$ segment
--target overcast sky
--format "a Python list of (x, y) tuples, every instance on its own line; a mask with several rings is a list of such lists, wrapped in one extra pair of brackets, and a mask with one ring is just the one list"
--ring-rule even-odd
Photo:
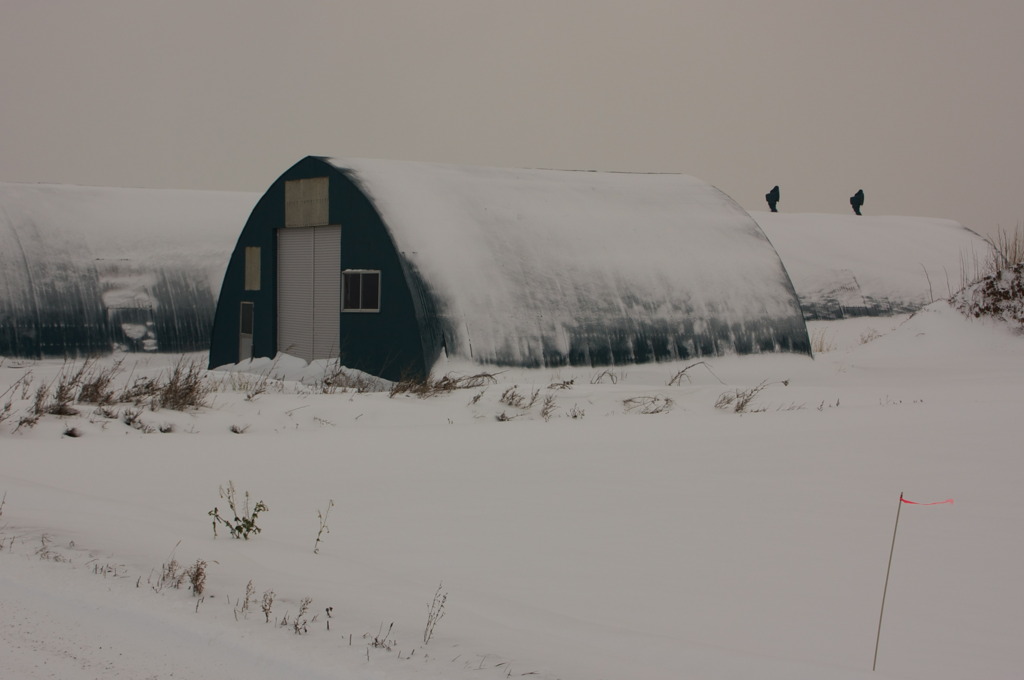
[(1024, 222), (1024, 0), (337, 0), (317, 2), (302, 0), (0, 0), (0, 181), (261, 191), (294, 162), (310, 154), (505, 166), (687, 173), (715, 184), (750, 210), (765, 210), (764, 193), (780, 184), (782, 212), (848, 212), (850, 195), (865, 190), (864, 213), (948, 217), (985, 233)]

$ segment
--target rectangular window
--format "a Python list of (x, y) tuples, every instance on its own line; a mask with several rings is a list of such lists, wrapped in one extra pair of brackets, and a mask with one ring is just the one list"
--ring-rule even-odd
[(343, 298), (342, 311), (357, 311), (378, 312), (380, 308), (380, 272), (373, 270), (344, 270), (343, 275)]
[(252, 302), (242, 302), (240, 309), (240, 334), (251, 336), (253, 333), (253, 310), (254, 306)]
[(290, 180), (285, 181), (285, 227), (296, 227), (323, 226), (329, 224), (328, 186), (328, 177), (318, 177), (306, 179)]
[(260, 262), (261, 250), (259, 247), (245, 247), (245, 259), (244, 290), (249, 291), (260, 291), (260, 286), (261, 266)]

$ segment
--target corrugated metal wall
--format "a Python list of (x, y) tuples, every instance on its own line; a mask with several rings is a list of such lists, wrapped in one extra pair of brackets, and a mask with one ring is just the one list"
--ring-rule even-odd
[(277, 347), (279, 351), (308, 361), (319, 358), (333, 358), (339, 353), (340, 279), (340, 226), (287, 228), (278, 230), (278, 287), (277, 291), (278, 321)]

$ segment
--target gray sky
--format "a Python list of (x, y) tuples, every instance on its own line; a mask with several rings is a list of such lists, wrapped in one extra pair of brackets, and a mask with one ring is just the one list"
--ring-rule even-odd
[(948, 217), (988, 234), (997, 226), (1014, 229), (1024, 216), (1024, 3), (1019, 0), (341, 0), (314, 2), (304, 0), (0, 0), (0, 181), (261, 191), (303, 155), (334, 155), (504, 166), (688, 173), (715, 184), (750, 210), (766, 210), (763, 196), (775, 183), (781, 186), (781, 211), (847, 212), (850, 196), (861, 187), (866, 193), (864, 213)]

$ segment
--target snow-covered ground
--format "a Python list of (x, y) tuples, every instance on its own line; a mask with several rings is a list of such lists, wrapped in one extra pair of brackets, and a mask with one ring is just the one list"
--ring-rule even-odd
[[(994, 322), (968, 320), (941, 301), (912, 316), (811, 323), (817, 358), (777, 355), (708, 359), (707, 363), (495, 372), (498, 383), (433, 397), (335, 391), (271, 380), (261, 394), (251, 373), (210, 372), (220, 386), (200, 412), (142, 411), (149, 435), (83, 406), (80, 416), (49, 416), (12, 434), (36, 387), (54, 380), (62, 362), (2, 361), (0, 392), (31, 372), (31, 389), (9, 392), (0, 403), (16, 397), (0, 430), (0, 674), (5, 678), (483, 678), (778, 678), (1011, 678), (1021, 676), (1024, 609), (1023, 462), (1017, 425), (1024, 402), (1024, 337)], [(213, 534), (208, 510), (225, 506), (217, 491), (229, 482), (270, 506), (257, 520), (263, 532), (247, 541)], [(184, 567), (207, 562), (204, 595), (160, 585), (160, 574), (172, 558)], [(886, 568), (901, 491), (913, 502), (955, 499), (954, 505), (902, 505), (875, 674), (871, 672)], [(178, 357), (126, 357), (120, 380), (156, 373)], [(721, 395), (762, 385), (746, 414), (715, 407)], [(448, 598), (429, 644), (423, 641), (429, 606), (439, 588)], [(500, 402), (513, 386), (517, 394), (539, 396), (528, 410)], [(284, 360), (253, 366), (295, 378), (301, 369)], [(312, 601), (298, 635), (294, 622), (305, 597)], [(314, 555), (320, 520), (332, 500), (327, 528)], [(275, 593), (268, 618), (259, 606), (267, 591)], [(554, 410), (544, 420), (541, 407), (550, 394)], [(678, 385), (665, 384), (689, 365)], [(254, 602), (243, 607), (250, 580)], [(462, 375), (479, 367), (450, 366)]]

